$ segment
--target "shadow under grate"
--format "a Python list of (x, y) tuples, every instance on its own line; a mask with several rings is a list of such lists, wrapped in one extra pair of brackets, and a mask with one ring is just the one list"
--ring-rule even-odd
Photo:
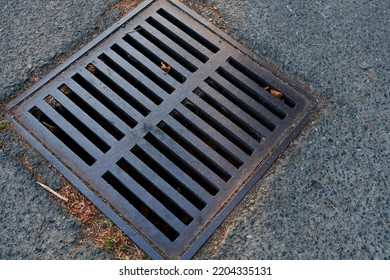
[(289, 79), (177, 1), (147, 1), (134, 11), (101, 35), (38, 83), (8, 105), (9, 116), (18, 131), (68, 179), (153, 258), (191, 258), (212, 233), (299, 132), (317, 109), (316, 101)]

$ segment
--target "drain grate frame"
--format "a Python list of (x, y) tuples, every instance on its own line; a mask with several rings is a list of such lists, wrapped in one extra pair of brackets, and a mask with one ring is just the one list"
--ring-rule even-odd
[[(61, 173), (153, 259), (190, 259), (304, 127), (318, 108), (318, 103), (306, 90), (179, 2), (171, 0), (150, 0), (145, 2), (63, 63), (7, 106), (7, 115), (17, 131)], [(281, 100), (271, 94), (271, 90), (283, 93)]]

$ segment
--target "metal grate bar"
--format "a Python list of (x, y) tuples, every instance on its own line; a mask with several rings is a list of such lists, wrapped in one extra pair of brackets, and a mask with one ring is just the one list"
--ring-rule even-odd
[(231, 178), (230, 174), (234, 174), (237, 170), (233, 165), (214, 150), (208, 145), (207, 145), (202, 141), (195, 135), (178, 122), (172, 117), (168, 117), (164, 119), (164, 122), (178, 134), (182, 137), (183, 141), (186, 141), (191, 148), (191, 150), (195, 150), (197, 151), (192, 153), (201, 153), (213, 167), (213, 169), (216, 169), (215, 173), (225, 181), (227, 181)]
[(240, 108), (211, 87), (207, 85), (202, 85), (197, 93), (197, 95), (211, 106), (217, 110), (227, 118), (229, 119), (242, 129), (256, 141), (260, 142), (269, 137), (271, 132), (264, 126), (254, 119), (244, 111)]
[[(209, 58), (210, 57), (214, 54), (209, 49), (195, 40), (185, 32), (184, 32), (169, 21), (164, 18), (158, 14), (154, 14), (156, 15), (153, 15), (153, 19), (155, 20), (165, 28), (171, 31), (172, 32), (182, 40), (186, 42), (195, 49), (199, 52), (202, 53), (205, 58), (200, 59), (205, 61), (206, 63), (208, 57)], [(158, 11), (163, 11), (162, 9)], [(198, 56), (202, 57), (201, 55)]]
[(132, 150), (133, 155), (127, 155), (124, 159), (128, 162), (130, 162), (133, 167), (143, 174), (152, 185), (151, 190), (157, 192), (157, 190), (160, 194), (159, 196), (165, 195), (168, 202), (166, 207), (172, 206), (172, 210), (170, 210), (175, 216), (177, 212), (185, 212), (189, 216), (184, 218), (188, 221), (188, 224), (184, 222), (187, 226), (198, 214), (198, 210), (181, 195), (180, 192), (168, 183), (155, 171), (157, 169), (152, 166), (155, 170), (151, 169), (150, 164), (147, 164), (151, 156), (146, 154), (139, 146), (135, 146)]
[(232, 157), (236, 157), (238, 162), (245, 162), (247, 155), (232, 142), (218, 131), (211, 126), (210, 124), (203, 120), (195, 114), (193, 113), (182, 104), (177, 107), (178, 112), (180, 112), (184, 117), (201, 131), (208, 136), (205, 136), (210, 139), (216, 144), (213, 145), (222, 147), (222, 149), (225, 149), (231, 153), (232, 153)]
[(124, 53), (121, 55), (127, 56), (130, 61), (134, 59), (138, 61), (142, 61), (142, 66), (154, 73), (159, 79), (163, 80), (168, 83), (171, 88), (176, 88), (186, 80), (184, 76), (180, 75), (178, 77), (172, 76), (172, 72), (176, 70), (171, 68), (167, 74), (167, 72), (162, 69), (162, 63), (164, 63), (162, 60), (154, 55), (150, 54), (149, 57), (155, 58), (153, 60), (147, 57), (134, 48), (130, 45), (123, 41), (117, 41), (119, 42), (112, 47), (119, 47)]
[(149, 193), (132, 177), (122, 169), (116, 168), (110, 171), (115, 177), (121, 181), (132, 194), (134, 196), (138, 198), (144, 205), (153, 210), (156, 214), (152, 214), (158, 216), (169, 226), (179, 235), (179, 233), (185, 230), (185, 225), (174, 215), (159, 201), (155, 197)]
[(210, 75), (210, 84), (208, 81), (208, 84), (218, 91), (223, 93), (225, 96), (231, 100), (236, 100), (233, 102), (240, 104), (244, 107), (246, 107), (249, 113), (257, 120), (265, 126), (270, 130), (273, 131), (275, 128), (281, 121), (279, 117), (251, 97), (244, 93), (222, 77), (222, 76), (216, 74)]
[(146, 30), (143, 26), (138, 26), (136, 29), (137, 33), (131, 36), (127, 36), (124, 38), (129, 44), (136, 45), (136, 43), (130, 38), (137, 38), (138, 33), (142, 38), (147, 40), (151, 44), (158, 48), (166, 54), (170, 56), (178, 62), (189, 71), (193, 73), (197, 71), (198, 69), (195, 64), (191, 63), (191, 57), (186, 58), (186, 52), (178, 46), (176, 50), (174, 45), (173, 48), (169, 41), (167, 42), (162, 39), (164, 37), (158, 38), (159, 32), (153, 33), (153, 28)]
[[(105, 154), (110, 148), (104, 141), (102, 141), (100, 137), (79, 119), (73, 114), (64, 106), (55, 99), (52, 95), (49, 95), (42, 100), (52, 107), (56, 112), (56, 113), (60, 115), (59, 121), (65, 123), (65, 127), (69, 125), (74, 127), (79, 132)], [(43, 109), (41, 104), (40, 109)], [(54, 122), (56, 121), (52, 119)]]
[[(35, 107), (48, 117), (51, 121), (46, 120), (39, 114), (35, 116), (50, 132), (56, 135), (60, 133), (61, 129), (67, 136), (71, 137), (74, 142), (79, 143), (83, 143), (83, 149), (90, 157), (94, 158), (93, 162), (97, 161), (95, 157), (100, 157), (103, 153), (94, 145), (79, 131), (70, 124), (50, 106), (46, 102), (42, 102), (39, 107)], [(34, 108), (30, 113), (34, 114)]]
[(91, 108), (98, 108), (100, 113), (108, 120), (112, 121), (121, 131), (125, 131), (129, 127), (134, 128), (137, 123), (131, 118), (116, 104), (106, 97), (102, 98), (96, 95), (97, 91), (93, 92), (92, 91), (88, 91), (84, 88), (78, 83), (72, 79), (70, 79), (65, 84), (72, 92), (63, 94), (68, 94), (68, 97), (77, 100), (74, 98), (80, 97), (84, 103), (91, 104)]
[[(107, 96), (100, 90), (96, 87), (91, 84), (88, 79), (83, 76), (87, 72), (83, 72), (82, 75), (76, 73), (72, 78), (75, 82), (87, 91), (93, 96), (100, 101), (100, 102), (114, 113), (123, 121), (133, 129), (138, 123), (137, 119), (136, 119), (129, 114), (121, 107), (119, 101), (121, 100), (117, 96), (113, 95), (114, 96)], [(144, 112), (145, 115), (149, 112)], [(92, 67), (91, 65), (88, 66)]]
[(243, 94), (255, 100), (258, 105), (265, 107), (269, 111), (276, 115), (280, 119), (284, 119), (292, 109), (282, 102), (276, 97), (262, 87), (257, 84), (242, 73), (227, 67), (223, 69), (227, 72), (219, 72), (233, 85), (231, 86), (235, 88)]
[[(236, 107), (249, 117), (258, 122), (265, 130), (269, 130), (265, 132), (261, 135), (269, 134), (269, 131), (273, 131), (275, 129), (276, 125), (257, 111), (252, 108), (251, 106), (244, 102), (235, 94), (231, 91), (227, 89), (214, 79), (210, 77), (205, 80), (205, 83), (213, 90), (203, 88), (203, 91), (207, 91), (207, 93), (216, 93), (217, 99), (221, 98), (223, 99), (219, 101), (227, 104), (227, 106), (233, 108), (232, 111)], [(210, 100), (210, 104), (214, 104), (215, 101), (204, 95), (199, 95), (207, 101)], [(218, 104), (215, 105), (218, 106)]]
[[(126, 179), (121, 179), (109, 171), (107, 171), (99, 182), (100, 185), (105, 187), (108, 192), (101, 191), (110, 201), (114, 201), (113, 206), (120, 211), (125, 218), (132, 221), (132, 224), (138, 228), (145, 231), (145, 235), (153, 242), (161, 242), (161, 246), (171, 246), (173, 240), (180, 235), (170, 226), (165, 224), (164, 220), (154, 211), (146, 205), (126, 187)], [(164, 232), (155, 229), (164, 225), (162, 229)]]
[(118, 140), (122, 139), (124, 135), (121, 131), (124, 131), (127, 127), (125, 123), (109, 110), (105, 107), (95, 98), (82, 88), (76, 84), (73, 80), (68, 80), (66, 85), (62, 84), (58, 89), (62, 92), (62, 94), (68, 98), (82, 110), (86, 112), (89, 116), (95, 120), (103, 127), (113, 136)]
[(203, 205), (208, 204), (211, 200), (211, 196), (209, 192), (208, 192), (188, 175), (174, 163), (168, 158), (162, 154), (159, 150), (146, 141), (140, 141), (139, 145), (145, 152), (151, 155), (153, 154), (156, 161), (163, 167), (186, 188), (199, 200), (201, 201), (196, 204)]
[[(140, 49), (145, 50), (143, 51), (149, 54), (149, 55), (157, 57), (158, 63), (164, 62), (166, 63), (183, 75), (185, 79), (182, 79), (183, 83), (191, 74), (191, 72), (188, 68), (193, 69), (192, 72), (197, 70), (194, 66), (192, 68), (188, 66), (189, 62), (183, 60), (185, 59), (183, 58), (180, 59), (179, 55), (173, 52), (173, 50), (169, 51), (170, 48), (167, 46), (165, 46), (166, 51), (163, 50), (164, 46), (157, 47), (156, 43), (159, 45), (163, 43), (158, 44), (156, 39), (154, 40), (154, 44), (141, 35), (137, 32), (129, 34), (125, 37), (130, 37), (138, 43)], [(167, 54), (168, 51), (171, 54)], [(187, 67), (183, 66), (187, 64)]]
[(194, 28), (190, 27), (192, 24), (189, 25), (185, 24), (186, 20), (180, 19), (167, 11), (168, 10), (166, 10), (162, 8), (158, 10), (157, 9), (157, 14), (161, 15), (163, 17), (179, 28), (184, 32), (190, 36), (195, 40), (211, 51), (213, 53), (217, 53), (219, 50), (219, 48), (204, 36), (200, 35)]
[[(80, 74), (83, 78), (88, 86), (88, 92), (98, 92), (106, 98), (101, 99), (103, 104), (108, 104), (112, 103), (114, 107), (111, 111), (116, 113), (120, 111), (127, 115), (131, 118), (138, 124), (150, 111), (149, 109), (140, 104), (139, 100), (135, 100), (134, 98), (128, 98), (129, 94), (124, 91), (119, 89), (114, 92), (112, 89), (87, 70), (84, 69), (80, 71)], [(130, 121), (126, 121), (127, 117), (123, 119), (126, 123), (130, 123)], [(150, 107), (156, 107), (148, 102)], [(133, 128), (136, 124), (134, 122)]]
[[(180, 164), (184, 164), (187, 168), (191, 170), (194, 176), (190, 176), (196, 181), (205, 189), (211, 194), (216, 194), (219, 190), (218, 186), (224, 185), (224, 181), (217, 176), (217, 175), (207, 168), (204, 164), (194, 157), (187, 151), (174, 141), (162, 131), (158, 131), (158, 132), (154, 134), (154, 137), (161, 142), (161, 144), (167, 148), (173, 154), (170, 156), (175, 156), (175, 160), (180, 159)], [(193, 167), (196, 166), (196, 169)]]
[(53, 91), (53, 97), (64, 107), (71, 113), (75, 116), (78, 116), (80, 120), (81, 120), (90, 127), (90, 129), (96, 133), (101, 139), (111, 147), (115, 144), (116, 144), (117, 140), (106, 130), (97, 122), (86, 113), (82, 110), (66, 97), (63, 93), (58, 90), (54, 90), (56, 91)]
[(219, 132), (227, 132), (224, 134), (233, 140), (235, 144), (249, 155), (253, 154), (253, 151), (258, 144), (258, 142), (256, 141), (243, 130), (238, 126), (200, 98), (198, 95), (194, 94), (186, 100), (185, 105), (189, 104), (187, 108), (192, 109), (193, 107), (196, 114), (201, 115), (212, 121), (218, 129)]
[(190, 143), (172, 127), (164, 121), (163, 121), (158, 124), (158, 127), (168, 135), (174, 142), (178, 144), (191, 155), (195, 158), (221, 179), (225, 181), (225, 182), (229, 180), (231, 176), (226, 172), (218, 167), (211, 159)]
[[(237, 70), (232, 70), (233, 75), (238, 77), (240, 81), (247, 85), (249, 88), (253, 88), (253, 90), (260, 93), (262, 97), (280, 107), (282, 111), (289, 111), (288, 107), (293, 108), (298, 104), (300, 110), (305, 104), (304, 100), (298, 93), (293, 90), (288, 90), (288, 87), (282, 83), (279, 82), (278, 79), (267, 70), (251, 63), (247, 64), (247, 58), (240, 58), (240, 62), (237, 58), (230, 57), (228, 60), (229, 64)], [(282, 102), (278, 102), (275, 97), (269, 94), (264, 88), (268, 86), (283, 93), (285, 106)], [(226, 69), (229, 69), (229, 66), (226, 66)]]
[(171, 111), (171, 116), (184, 127), (189, 131), (190, 131), (192, 135), (202, 141), (202, 145), (206, 145), (218, 154), (218, 155), (226, 160), (235, 167), (238, 168), (242, 166), (243, 162), (236, 157), (229, 151), (225, 148), (224, 144), (217, 143), (214, 139), (203, 130), (200, 130), (196, 125), (177, 110)]
[(160, 22), (157, 20), (152, 16), (148, 18), (147, 17), (146, 22), (147, 22), (168, 38), (174, 41), (178, 44), (190, 54), (196, 58), (203, 63), (206, 63), (209, 59), (207, 56), (191, 44), (170, 29), (165, 26)]
[[(131, 76), (131, 79), (135, 79), (139, 81), (145, 81), (142, 83), (154, 92), (160, 92), (161, 90), (169, 94), (170, 94), (174, 91), (174, 87), (173, 87), (168, 83), (164, 80), (170, 80), (170, 76), (160, 77), (165, 72), (161, 69), (159, 69), (159, 75), (158, 75), (149, 69), (146, 68), (143, 63), (140, 62), (133, 57), (126, 60), (115, 52), (111, 50), (107, 50), (104, 55), (106, 55), (108, 59), (112, 60), (112, 62), (118, 66), (121, 73), (122, 77)], [(158, 95), (164, 96), (166, 94), (162, 93)], [(114, 47), (118, 45), (114, 45)]]
[[(114, 61), (106, 55), (102, 55), (99, 57), (105, 61), (103, 62), (102, 60), (98, 61), (93, 60), (92, 63), (100, 70), (109, 77), (111, 76), (113, 82), (119, 85), (122, 84), (130, 84), (134, 86), (146, 96), (150, 95), (157, 96), (157, 99), (162, 101), (168, 94), (156, 84), (152, 81), (147, 78), (141, 73), (133, 67), (127, 65), (123, 63), (123, 61)], [(131, 74), (126, 70), (130, 68), (132, 72)], [(121, 88), (128, 88), (125, 85)]]
[[(182, 197), (178, 196), (176, 191), (171, 187), (146, 165), (143, 161), (133, 157), (129, 164), (129, 160), (123, 158), (118, 161), (117, 165), (121, 167), (125, 172), (135, 180), (151, 195), (158, 201), (172, 214), (182, 223), (187, 226), (191, 223), (196, 215), (190, 215), (189, 213), (192, 209), (197, 212), (192, 205), (187, 203), (190, 208), (188, 209), (182, 207), (186, 202)], [(134, 147), (134, 153), (139, 152), (135, 150), (138, 148)], [(173, 200), (177, 196), (179, 200)], [(173, 195), (173, 197), (169, 195)]]
[[(103, 72), (98, 74), (99, 78), (94, 75), (86, 70), (84, 69), (80, 71), (83, 75), (93, 86), (97, 88), (102, 92), (103, 92), (112, 99), (124, 106), (124, 110), (131, 112), (131, 114), (137, 116), (141, 119), (146, 116), (157, 107), (155, 103), (159, 104), (161, 103), (161, 99), (157, 97), (154, 104), (151, 99), (148, 98), (134, 87), (127, 83), (123, 82), (123, 84), (117, 84), (112, 80), (108, 79)], [(95, 70), (101, 72), (95, 66), (94, 67)], [(134, 109), (138, 111), (139, 112), (135, 112)], [(126, 90), (122, 89), (126, 87)], [(125, 101), (126, 103), (122, 102)]]
[(172, 5), (168, 5), (164, 7), (157, 10), (158, 14), (164, 17), (172, 22), (175, 22), (176, 25), (183, 30), (191, 30), (189, 32), (195, 40), (197, 40), (211, 51), (216, 54), (220, 49), (220, 42), (219, 37), (217, 37), (215, 32), (207, 28), (198, 29), (193, 26), (198, 26), (199, 22), (191, 16), (189, 16), (185, 13), (177, 12), (176, 7), (170, 6)]
[[(76, 162), (75, 167), (79, 169), (85, 171), (87, 167), (89, 167), (95, 163), (95, 159), (88, 155), (82, 158), (73, 150), (69, 149), (68, 145), (65, 144), (61, 139), (56, 137), (54, 139), (53, 136), (54, 134), (49, 130), (47, 126), (43, 125), (39, 119), (38, 114), (42, 115), (37, 107), (32, 107), (28, 112), (22, 119), (26, 125), (29, 125), (29, 127), (32, 127), (32, 131), (38, 134), (42, 134), (44, 136), (40, 138), (46, 142), (52, 140), (50, 143), (54, 146), (53, 150), (57, 153), (67, 153), (64, 157), (65, 160), (69, 160), (75, 158), (82, 159)], [(33, 112), (37, 114), (35, 116), (31, 114)], [(81, 148), (76, 146), (75, 146), (76, 149)], [(51, 124), (49, 120), (49, 126)]]
[(147, 22), (140, 24), (141, 27), (147, 31), (147, 32), (158, 40), (162, 42), (180, 56), (190, 63), (190, 67), (192, 66), (191, 65), (197, 68), (202, 67), (203, 63), (195, 57), (192, 55), (186, 50), (177, 42), (169, 38)]

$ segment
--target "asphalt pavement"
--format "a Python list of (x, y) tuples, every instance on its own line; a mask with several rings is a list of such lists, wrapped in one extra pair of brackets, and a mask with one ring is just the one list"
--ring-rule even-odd
[(388, 28), (390, 21), (390, 2), (386, 0), (362, 1), (307, 1), (303, 0), (281, 1), (268, 0), (254, 1), (245, 0), (239, 1), (210, 1), (223, 14), (228, 25), (227, 32), (245, 45), (276, 65), (291, 77), (326, 99), (319, 115), (292, 144), (245, 201), (233, 212), (221, 234), (222, 243), (202, 257), (208, 256), (218, 259), (390, 259), (390, 67), (390, 33)]
[[(292, 78), (300, 82), (324, 102), (318, 114), (234, 211), (206, 245), (198, 253), (195, 258), (204, 259), (390, 259), (390, 46), (390, 2), (386, 0), (339, 1), (269, 0), (253, 1), (208, 0), (204, 1), (186, 1), (196, 3), (201, 2), (218, 10), (226, 22), (226, 32), (279, 68)], [(0, 259), (102, 259), (111, 257), (83, 237), (82, 224), (69, 213), (64, 206), (35, 184), (34, 178), (23, 163), (25, 158), (30, 158), (34, 168), (46, 176), (54, 188), (60, 188), (59, 177), (34, 151), (26, 149), (23, 141), (16, 136), (11, 129), (0, 131)], [(73, 0), (29, 1), (0, 0), (0, 101), (6, 102), (58, 64), (67, 56), (118, 19), (120, 10), (110, 8), (115, 1), (91, 0), (81, 2)], [(217, 14), (199, 9), (203, 16), (213, 18)]]
[[(37, 153), (26, 146), (25, 141), (19, 138), (11, 128), (0, 131), (0, 259), (108, 259), (113, 257), (96, 246), (85, 235), (82, 223), (70, 214), (66, 207), (35, 183), (35, 177), (45, 178), (45, 182), (57, 191), (60, 187), (60, 176)], [(117, 9), (110, 9), (115, 0), (61, 1), (26, 1), (0, 0), (0, 114), (3, 119), (4, 104), (37, 79), (41, 78), (64, 59), (117, 20), (121, 11)], [(35, 171), (35, 176), (29, 171), (26, 163)]]

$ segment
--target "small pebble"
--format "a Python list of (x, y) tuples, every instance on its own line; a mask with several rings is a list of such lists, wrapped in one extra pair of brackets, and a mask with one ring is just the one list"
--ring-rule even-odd
[(366, 62), (362, 62), (360, 66), (362, 69), (367, 69), (373, 67), (370, 65)]

